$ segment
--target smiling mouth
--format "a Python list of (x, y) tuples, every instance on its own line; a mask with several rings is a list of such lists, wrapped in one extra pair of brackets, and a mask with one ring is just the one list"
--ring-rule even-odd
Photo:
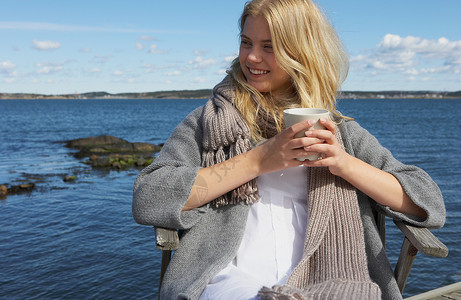
[(269, 71), (264, 70), (260, 70), (248, 68), (249, 72), (254, 75), (261, 75), (269, 73)]

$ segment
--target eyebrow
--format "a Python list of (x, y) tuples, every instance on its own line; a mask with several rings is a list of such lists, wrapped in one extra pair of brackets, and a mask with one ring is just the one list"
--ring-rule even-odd
[[(240, 37), (243, 38), (250, 40), (251, 40), (249, 37), (243, 34), (241, 34)], [(271, 39), (268, 39), (260, 41), (264, 43), (270, 42), (271, 44), (272, 40)]]

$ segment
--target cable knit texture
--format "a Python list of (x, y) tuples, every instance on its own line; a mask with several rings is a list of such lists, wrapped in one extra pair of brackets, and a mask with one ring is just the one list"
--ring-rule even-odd
[[(234, 97), (229, 78), (227, 77), (213, 89), (213, 97), (205, 106), (202, 117), (203, 123), (202, 125), (204, 133), (203, 146), (204, 152), (202, 155), (202, 166), (206, 167), (226, 161), (226, 155), (225, 150), (227, 150), (229, 157), (233, 157), (243, 153), (251, 149), (250, 132), (249, 128), (241, 115), (234, 107), (232, 100)], [(214, 200), (213, 204), (217, 207), (229, 204), (235, 204), (243, 199), (247, 204), (251, 204), (257, 201), (259, 197), (257, 191), (256, 180), (253, 179), (230, 192)]]
[[(309, 168), (308, 175), (309, 200), (308, 204), (309, 220), (306, 233), (303, 258), (291, 275), (286, 285), (262, 289), (258, 296), (263, 299), (380, 299), (381, 295), (378, 285), (372, 282), (368, 273), (362, 222), (355, 188), (341, 178), (331, 174), (327, 168)], [(215, 87), (212, 99), (205, 106), (202, 117), (202, 127), (204, 131), (202, 165), (206, 167), (225, 161), (229, 157), (233, 157), (251, 149), (250, 131), (245, 121), (233, 104), (233, 94), (229, 79), (227, 78)], [(215, 206), (235, 204), (241, 201), (251, 204), (258, 200), (256, 181), (252, 180), (214, 201)], [(338, 141), (342, 144), (341, 132), (337, 130), (335, 134)], [(269, 131), (275, 134), (276, 130), (272, 127)]]

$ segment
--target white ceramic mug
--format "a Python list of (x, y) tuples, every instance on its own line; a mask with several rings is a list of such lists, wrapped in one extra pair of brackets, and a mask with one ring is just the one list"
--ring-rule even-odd
[[(330, 115), (329, 111), (324, 109), (310, 108), (294, 108), (284, 110), (283, 115), (284, 115), (285, 129), (295, 124), (305, 120), (315, 120), (316, 122), (314, 125), (306, 130), (302, 130), (295, 135), (295, 138), (305, 137), (305, 132), (309, 130), (318, 129), (326, 129), (318, 120), (321, 118), (329, 119)], [(300, 161), (303, 161), (307, 159), (311, 161), (316, 160), (320, 158), (321, 152), (316, 154), (300, 158), (296, 158)]]

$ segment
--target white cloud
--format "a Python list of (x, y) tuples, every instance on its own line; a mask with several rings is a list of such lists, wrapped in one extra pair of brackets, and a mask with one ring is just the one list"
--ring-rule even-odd
[(5, 78), (4, 81), (6, 83), (10, 83), (8, 84), (13, 83), (17, 81), (17, 78)]
[(157, 71), (158, 69), (159, 68), (155, 65), (148, 63), (146, 63), (142, 65), (141, 68), (145, 69), (145, 73), (152, 73)]
[(176, 70), (177, 71), (165, 72), (164, 75), (169, 76), (179, 76), (183, 74), (181, 72)]
[(204, 78), (200, 77), (195, 77), (193, 80), (194, 83), (204, 83), (208, 81)]
[(123, 79), (124, 80), (128, 78), (128, 76), (132, 76), (132, 77), (134, 76), (129, 74), (132, 74), (134, 71), (134, 69), (130, 68), (125, 68), (123, 69), (116, 69), (113, 73), (112, 71), (112, 75), (119, 77), (122, 77)]
[(158, 49), (158, 45), (157, 45), (154, 44), (149, 47), (148, 53), (153, 54), (164, 54), (165, 52), (166, 51), (160, 50)]
[(195, 56), (202, 56), (208, 53), (210, 51), (208, 50), (195, 50), (194, 53)]
[(136, 44), (136, 48), (138, 51), (142, 51), (144, 49), (144, 45), (141, 43), (137, 42)]
[(229, 64), (237, 57), (239, 56), (236, 54), (235, 55), (231, 55), (224, 57), (224, 62), (227, 64)]
[(47, 62), (45, 63), (37, 63), (36, 65), (39, 69), (35, 72), (38, 74), (45, 75), (57, 73), (63, 70), (63, 63), (53, 63)]
[(199, 69), (203, 69), (213, 65), (216, 65), (217, 63), (218, 62), (214, 59), (206, 59), (206, 61), (203, 57), (199, 56), (196, 56), (194, 60), (190, 61), (189, 62), (190, 66), (191, 64), (193, 68)]
[(139, 38), (141, 40), (149, 41), (153, 41), (157, 40), (153, 37), (144, 35)]
[(351, 68), (363, 71), (382, 73), (397, 73), (409, 75), (414, 77), (424, 74), (458, 74), (461, 69), (461, 40), (457, 41), (451, 41), (443, 37), (436, 40), (426, 39), (412, 36), (402, 37), (398, 35), (391, 34), (387, 34), (376, 47), (351, 58)]
[(82, 72), (89, 74), (95, 74), (100, 73), (103, 71), (99, 68), (89, 68), (91, 69), (86, 68), (82, 70), (84, 71)]
[(146, 70), (146, 73), (150, 73), (155, 72), (159, 70), (171, 69), (176, 70), (181, 69), (176, 66), (172, 64), (161, 65), (157, 65), (149, 63), (145, 63), (140, 67)]
[(410, 69), (404, 72), (406, 74), (414, 75), (418, 75), (419, 73), (419, 71), (415, 69)]
[(6, 61), (0, 62), (0, 74), (8, 75), (12, 75), (15, 71), (14, 70), (16, 66), (12, 62), (8, 60), (9, 61)]
[(3, 81), (6, 83), (12, 83), (17, 81), (17, 78), (18, 74), (15, 69), (16, 67), (16, 65), (12, 63), (12, 62), (8, 60), (9, 61), (4, 61), (0, 62), (0, 75), (3, 75)]
[(103, 64), (108, 62), (112, 56), (113, 55), (105, 55), (107, 56), (100, 55), (96, 55), (88, 62), (92, 63), (96, 63)]
[(231, 64), (234, 59), (238, 57), (238, 54), (231, 54), (233, 55), (228, 55), (223, 57), (221, 63), (220, 69), (218, 69), (215, 73), (216, 75), (220, 75), (220, 76), (224, 75), (224, 77), (227, 73), (226, 74), (227, 69), (229, 69)]
[(47, 41), (41, 41), (33, 40), (33, 47), (38, 50), (44, 51), (48, 51), (53, 50), (60, 48), (61, 44), (59, 42), (46, 40)]
[(84, 53), (90, 53), (91, 51), (91, 49), (89, 48), (81, 48), (79, 51), (79, 52)]

